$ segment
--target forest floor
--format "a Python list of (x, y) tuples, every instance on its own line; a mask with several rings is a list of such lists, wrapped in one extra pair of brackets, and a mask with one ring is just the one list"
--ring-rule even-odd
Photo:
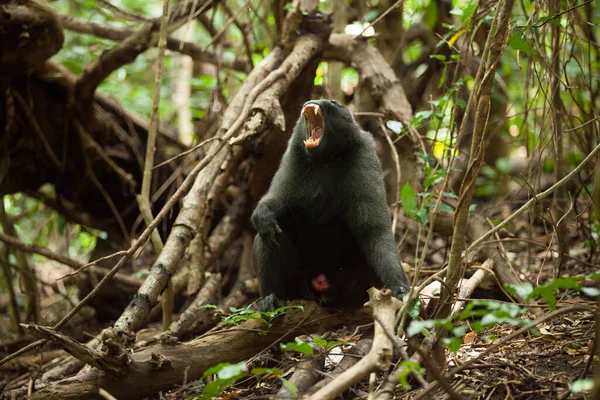
[[(590, 358), (594, 333), (594, 321), (592, 313), (579, 313), (575, 315), (562, 315), (538, 327), (539, 334), (535, 336), (531, 334), (519, 337), (507, 343), (454, 377), (451, 382), (466, 399), (562, 399), (569, 394), (568, 387), (573, 380), (582, 378), (582, 373), (587, 370), (587, 377), (592, 377), (594, 368), (586, 369)], [(459, 365), (475, 357), (494, 342), (488, 338), (494, 335), (498, 340), (512, 333), (518, 327), (506, 325), (499, 325), (486, 332), (486, 338), (473, 332), (465, 335), (460, 349), (456, 354), (446, 351), (448, 369)], [(239, 382), (223, 392), (223, 399), (266, 399), (275, 394), (282, 383), (275, 377), (259, 380), (251, 378)], [(201, 394), (204, 384), (200, 381), (195, 381), (154, 398), (159, 399), (182, 400)], [(363, 382), (347, 393), (345, 399), (360, 397), (368, 391), (368, 382)], [(397, 399), (411, 399), (418, 395), (421, 390), (414, 382), (411, 389), (397, 392)], [(283, 362), (284, 377), (289, 377), (298, 361), (288, 357)], [(583, 302), (593, 305), (591, 301), (577, 297), (561, 300), (559, 307)], [(345, 331), (337, 331), (329, 340), (341, 339), (351, 342), (357, 340)], [(441, 390), (428, 396), (429, 400), (446, 398)], [(591, 395), (570, 394), (569, 399), (591, 399)], [(7, 326), (8, 320), (3, 314), (0, 318), (0, 326)], [(331, 357), (339, 360), (340, 355)], [(272, 358), (268, 353), (265, 358)]]
[[(569, 391), (569, 383), (584, 378), (592, 378), (594, 372), (593, 345), (595, 324), (593, 312), (583, 311), (562, 314), (541, 324), (534, 330), (507, 341), (476, 362), (469, 361), (521, 327), (523, 325), (500, 324), (482, 332), (468, 331), (462, 336), (460, 349), (455, 353), (446, 350), (446, 372), (465, 363), (470, 365), (449, 380), (455, 390), (467, 399), (591, 399), (591, 394), (574, 394)], [(575, 239), (569, 255), (558, 272), (556, 254), (543, 248), (528, 246), (525, 241), (506, 242), (505, 246), (513, 267), (524, 277), (536, 285), (541, 285), (559, 277), (587, 276), (598, 271), (600, 255), (584, 244), (583, 238)], [(244, 378), (223, 391), (222, 399), (260, 399), (273, 398), (281, 386), (281, 380), (276, 376)], [(83, 343), (106, 326), (95, 322), (93, 309), (85, 308), (62, 331)], [(67, 311), (75, 298), (71, 298), (72, 293), (63, 289), (63, 294), (46, 295), (42, 299), (44, 324), (51, 325)], [(279, 368), (285, 378), (290, 378), (299, 360), (291, 353), (275, 349), (259, 355), (260, 365)], [(9, 321), (5, 311), (7, 299), (0, 294), (0, 353), (2, 357), (15, 351), (32, 339), (18, 341), (8, 331)], [(204, 383), (199, 379), (152, 398), (158, 399), (187, 399), (202, 395)], [(595, 300), (582, 296), (578, 291), (557, 291), (556, 305), (558, 309), (578, 304), (594, 307)], [(350, 343), (357, 341), (360, 336), (352, 326), (329, 334), (327, 341), (340, 340)], [(491, 278), (487, 286), (473, 296), (480, 299), (493, 298), (497, 299), (503, 295)], [(346, 392), (345, 399), (366, 398), (370, 384), (365, 380)], [(409, 389), (398, 388), (395, 399), (416, 399), (423, 390), (415, 381)], [(18, 373), (0, 369), (0, 381), (10, 381), (24, 372), (22, 363)], [(326, 358), (324, 374), (331, 370), (343, 355), (330, 355)], [(428, 265), (442, 265), (434, 257), (446, 257), (433, 249), (427, 258)], [(439, 389), (424, 397), (428, 399), (442, 399), (449, 397)], [(62, 350), (45, 349), (44, 361), (61, 354)], [(540, 300), (537, 305), (544, 315), (552, 311), (547, 303)], [(535, 319), (532, 305), (521, 305), (529, 311), (522, 318)], [(39, 361), (21, 360), (30, 363), (29, 370), (39, 368)], [(592, 286), (594, 281), (580, 281), (581, 286)], [(537, 242), (544, 235), (537, 234)], [(379, 375), (379, 383), (385, 377)], [(344, 352), (352, 346), (345, 346)], [(431, 246), (437, 249), (445, 247)]]
[[(591, 395), (575, 394), (569, 392), (569, 384), (575, 380), (593, 376), (593, 368), (588, 368), (594, 335), (594, 321), (592, 313), (576, 313), (576, 315), (562, 315), (538, 327), (538, 335), (528, 334), (511, 340), (451, 379), (450, 382), (465, 399), (487, 399), (491, 400), (510, 399), (591, 399)], [(506, 325), (499, 325), (485, 332), (487, 337), (472, 332), (463, 336), (463, 344), (457, 353), (446, 352), (448, 369), (460, 365), (473, 358), (495, 342), (488, 337), (494, 337), (498, 340), (512, 333), (518, 327)], [(275, 394), (282, 383), (275, 376), (270, 379), (258, 380), (253, 378), (242, 381), (231, 387), (223, 393), (223, 399), (266, 399)], [(163, 399), (182, 400), (202, 393), (203, 383), (194, 382), (162, 395)], [(357, 385), (345, 395), (345, 399), (363, 398), (368, 391), (368, 381)], [(398, 390), (395, 399), (413, 399), (423, 390), (414, 383), (409, 390)], [(577, 297), (561, 300), (560, 307), (580, 303), (594, 305), (591, 301)], [(284, 361), (284, 377), (289, 377), (294, 370), (297, 360), (289, 359)], [(442, 390), (429, 394), (427, 399), (442, 399), (447, 398)], [(346, 330), (328, 340), (357, 340), (346, 336)], [(278, 355), (266, 355), (265, 358), (278, 359)]]

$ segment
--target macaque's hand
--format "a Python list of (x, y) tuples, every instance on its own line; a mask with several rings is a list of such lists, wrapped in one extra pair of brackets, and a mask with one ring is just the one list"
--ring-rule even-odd
[(252, 216), (252, 223), (265, 244), (270, 247), (278, 247), (276, 235), (282, 232), (272, 212), (265, 205), (259, 204)]

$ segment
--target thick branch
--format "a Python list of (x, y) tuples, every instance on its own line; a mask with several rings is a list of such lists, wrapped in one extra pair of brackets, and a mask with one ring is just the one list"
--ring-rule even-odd
[(371, 288), (369, 292), (370, 299), (369, 304), (372, 308), (374, 317), (376, 316), (374, 340), (372, 349), (367, 355), (356, 364), (311, 396), (311, 400), (332, 399), (336, 397), (352, 385), (358, 382), (372, 372), (382, 371), (390, 366), (392, 354), (392, 343), (382, 327), (376, 320), (383, 321), (389, 326), (393, 326), (396, 312), (399, 305), (392, 297), (390, 291), (386, 289), (381, 291)]
[[(134, 60), (149, 47), (155, 45), (158, 41), (157, 31), (160, 25), (160, 19), (153, 19), (142, 27), (139, 31), (128, 37), (120, 43), (111, 49), (103, 53), (100, 58), (96, 60), (87, 66), (75, 85), (75, 97), (79, 104), (87, 105), (91, 103), (97, 86), (109, 76), (114, 71), (118, 68)], [(178, 7), (171, 15), (169, 22), (169, 31), (180, 27), (187, 19), (189, 13), (198, 11), (192, 7), (197, 6), (202, 10), (204, 10), (214, 3), (211, 1), (205, 1), (200, 4), (197, 2), (187, 2), (179, 3)]]
[[(113, 327), (118, 331), (132, 332), (140, 328), (165, 286), (177, 263), (183, 255), (193, 237), (204, 223), (206, 213), (214, 204), (207, 197), (218, 175), (222, 172), (225, 162), (232, 151), (232, 147), (228, 146), (228, 141), (237, 136), (248, 136), (248, 132), (263, 132), (273, 115), (257, 112), (248, 120), (251, 111), (257, 108), (255, 104), (259, 96), (268, 89), (276, 93), (283, 93), (304, 67), (321, 50), (321, 42), (317, 36), (305, 35), (298, 38), (292, 51), (278, 69), (269, 74), (279, 62), (280, 52), (276, 49), (251, 73), (225, 113), (220, 134), (222, 141), (213, 142), (204, 159), (192, 171), (186, 180), (194, 179), (194, 184), (184, 199), (182, 209), (177, 218), (163, 250), (156, 261), (149, 276), (136, 296)], [(238, 105), (243, 105), (241, 112), (235, 110)], [(272, 103), (278, 102), (278, 98), (271, 98)]]
[[(446, 280), (449, 290), (442, 290), (440, 301), (441, 307), (436, 313), (435, 318), (444, 318), (449, 314), (451, 300), (461, 275), (462, 269), (463, 253), (466, 241), (466, 231), (472, 197), (474, 192), (476, 180), (483, 162), (483, 158), (485, 154), (485, 134), (489, 116), (492, 90), (496, 68), (503, 53), (509, 30), (509, 22), (514, 0), (505, 0), (498, 10), (494, 20), (494, 25), (490, 31), (486, 47), (484, 61), (480, 65), (477, 75), (478, 86), (469, 100), (469, 106), (474, 107), (476, 111), (472, 137), (470, 160), (460, 189), (459, 198), (454, 218), (454, 228)], [(461, 128), (461, 132), (465, 130), (467, 118), (465, 115)]]
[(67, 336), (60, 333), (54, 329), (33, 324), (22, 324), (22, 326), (28, 330), (30, 334), (55, 342), (66, 351), (78, 359), (99, 369), (107, 372), (116, 374), (121, 373), (126, 365), (127, 358), (116, 359), (108, 356), (98, 351), (90, 349), (86, 346)]
[(43, 1), (20, 1), (12, 0), (0, 2), (0, 14), (2, 21), (0, 35), (0, 76), (5, 77), (22, 74), (30, 69), (42, 64), (46, 60), (59, 51), (63, 44), (64, 38), (61, 25), (57, 19), (55, 12)]
[[(198, 46), (192, 43), (183, 41), (171, 36), (167, 38), (167, 49), (187, 55), (197, 61), (213, 64), (218, 64), (227, 68), (245, 72), (249, 71), (250, 67), (246, 61), (236, 56), (231, 57), (226, 54), (220, 57), (215, 53), (209, 50), (203, 50)], [(121, 41), (136, 33), (135, 29), (117, 27), (106, 24), (100, 24), (77, 17), (68, 15), (58, 15), (59, 19), (62, 23), (65, 29), (77, 32), (117, 41)]]
[(212, 332), (186, 343), (156, 345), (132, 354), (129, 371), (123, 375), (100, 374), (95, 368), (77, 376), (63, 380), (32, 394), (31, 399), (88, 399), (102, 387), (118, 399), (141, 399), (160, 391), (168, 390), (174, 386), (200, 378), (205, 370), (221, 362), (237, 362), (247, 359), (275, 343), (293, 338), (295, 336), (318, 330), (329, 330), (342, 325), (363, 324), (371, 320), (368, 310), (341, 310), (325, 309), (306, 301), (304, 313), (296, 310), (289, 313), (280, 323), (276, 323), (270, 330), (265, 331), (261, 322), (250, 320), (228, 330)]

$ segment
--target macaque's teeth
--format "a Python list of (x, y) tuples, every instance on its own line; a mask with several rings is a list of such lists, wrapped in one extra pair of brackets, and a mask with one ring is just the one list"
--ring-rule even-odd
[(305, 106), (302, 111), (304, 114), (308, 114), (308, 110), (311, 109), (313, 110), (313, 113), (315, 116), (321, 114), (320, 108), (319, 105), (315, 104), (309, 104)]
[(318, 146), (320, 142), (320, 139), (316, 139), (316, 140), (311, 137), (310, 139), (304, 140), (304, 143), (305, 147), (309, 148), (313, 148)]

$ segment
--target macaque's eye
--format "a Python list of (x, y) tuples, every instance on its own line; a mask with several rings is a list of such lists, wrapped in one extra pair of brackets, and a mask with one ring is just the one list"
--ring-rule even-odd
[(338, 101), (334, 100), (330, 100), (331, 103), (337, 106), (340, 106), (340, 103)]

